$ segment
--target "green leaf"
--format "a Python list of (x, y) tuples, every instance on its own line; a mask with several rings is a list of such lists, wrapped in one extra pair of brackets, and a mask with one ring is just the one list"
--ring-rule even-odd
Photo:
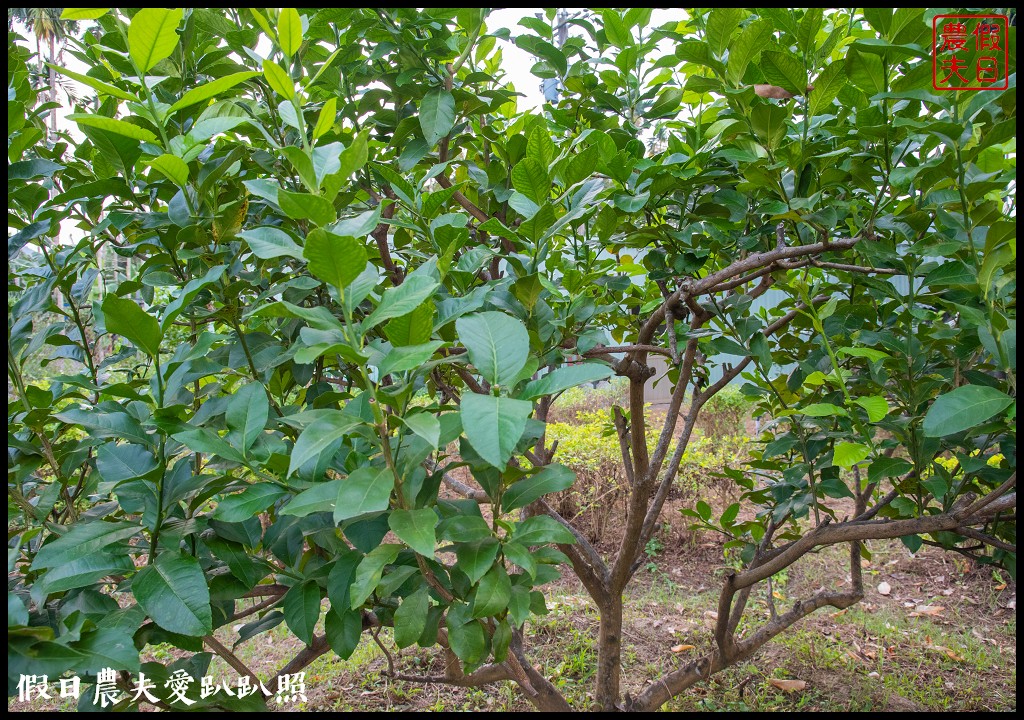
[(285, 214), (294, 219), (309, 219), (320, 226), (326, 226), (335, 222), (337, 215), (332, 203), (322, 196), (305, 193), (300, 193), (288, 191), (281, 189), (278, 193), (278, 203)]
[(74, 643), (74, 649), (85, 654), (87, 659), (74, 667), (75, 672), (95, 674), (106, 668), (125, 670), (136, 674), (140, 668), (139, 650), (134, 646), (131, 632), (126, 629), (111, 627), (99, 627), (94, 630), (83, 633), (81, 639)]
[(855, 403), (866, 410), (870, 422), (877, 422), (883, 419), (888, 415), (889, 407), (886, 399), (882, 396), (867, 396), (853, 399)]
[(70, 408), (52, 415), (57, 419), (70, 425), (76, 425), (88, 430), (92, 436), (127, 440), (144, 445), (152, 445), (153, 438), (145, 432), (137, 419), (125, 412), (99, 412), (94, 409)]
[(363, 557), (362, 553), (352, 550), (345, 549), (340, 551), (330, 570), (327, 579), (327, 593), (332, 606), (339, 611), (349, 610), (351, 604), (350, 589), (356, 569)]
[(75, 80), (94, 89), (99, 93), (109, 95), (116, 98), (133, 102), (140, 102), (139, 98), (131, 93), (111, 84), (105, 82), (90, 76), (71, 71), (58, 65), (50, 63), (46, 63), (46, 67)]
[(157, 357), (163, 336), (158, 321), (146, 312), (133, 301), (108, 294), (104, 299), (102, 305), (107, 332), (125, 337), (137, 347), (151, 357)]
[(249, 11), (260, 27), (273, 42), (276, 42), (276, 34), (265, 16), (257, 9), (249, 8)]
[(370, 551), (362, 560), (356, 569), (353, 581), (350, 587), (351, 606), (353, 610), (360, 608), (376, 587), (380, 581), (384, 568), (395, 560), (399, 552), (404, 546), (400, 544), (382, 544)]
[(157, 136), (147, 129), (123, 120), (119, 120), (100, 115), (80, 114), (73, 113), (66, 115), (67, 119), (75, 121), (79, 125), (98, 128), (118, 135), (145, 142), (153, 142), (157, 141)]
[(645, 114), (650, 119), (664, 118), (673, 116), (677, 113), (683, 98), (683, 89), (676, 87), (669, 87), (662, 91), (657, 97)]
[(272, 89), (288, 101), (292, 100), (295, 96), (295, 86), (294, 82), (285, 70), (278, 64), (268, 58), (263, 61), (263, 73), (266, 80)]
[(188, 555), (174, 551), (168, 551), (159, 555), (154, 563), (147, 566), (132, 579), (132, 590), (136, 599), (152, 620), (160, 627), (171, 632), (192, 636), (206, 635), (212, 633), (212, 616), (209, 590), (199, 561)]
[(548, 199), (551, 191), (551, 182), (546, 167), (533, 157), (526, 157), (518, 162), (512, 170), (512, 182), (514, 189), (539, 205)]
[(403, 423), (417, 435), (427, 441), (434, 450), (439, 449), (441, 429), (440, 422), (434, 414), (430, 412), (421, 412), (409, 415), (403, 418)]
[(128, 555), (109, 555), (98, 551), (87, 556), (59, 564), (51, 569), (38, 581), (43, 587), (46, 594), (92, 585), (103, 578), (112, 575), (126, 575), (134, 571), (135, 567)]
[(242, 464), (245, 460), (241, 454), (210, 429), (193, 427), (175, 433), (171, 436), (180, 442), (191, 450), (198, 452), (218, 455), (225, 459)]
[(796, 95), (804, 95), (807, 90), (807, 74), (803, 64), (798, 58), (787, 52), (767, 50), (762, 52), (760, 66), (768, 82), (775, 85), (782, 87)]
[(279, 45), (286, 56), (291, 57), (297, 53), (302, 43), (303, 32), (301, 19), (296, 9), (292, 8), (284, 8), (280, 11), (277, 28), (277, 37)]
[(309, 154), (301, 148), (293, 146), (288, 146), (281, 149), (283, 153), (287, 158), (299, 176), (308, 191), (314, 194), (318, 193), (319, 183), (316, 177), (314, 166)]
[(280, 514), (304, 517), (314, 512), (333, 512), (341, 485), (343, 480), (338, 479), (329, 481), (318, 483), (298, 494), (281, 509)]
[(29, 160), (25, 160), (14, 163), (10, 163), (8, 169), (8, 176), (9, 180), (27, 180), (39, 177), (50, 177), (55, 173), (66, 168), (65, 166), (54, 162), (38, 158)]
[(848, 469), (868, 457), (870, 453), (870, 448), (864, 444), (842, 441), (835, 444), (833, 458), (833, 463), (842, 468)]
[(601, 12), (601, 26), (604, 30), (607, 40), (613, 45), (619, 48), (624, 48), (628, 45), (632, 44), (632, 36), (629, 29), (623, 22), (621, 17), (617, 11), (613, 9), (608, 9)]
[(432, 147), (438, 143), (440, 139), (448, 135), (453, 128), (455, 117), (455, 104), (453, 94), (446, 90), (436, 88), (429, 91), (424, 97), (420, 104), (419, 123), (428, 146)]
[[(453, 623), (449, 620), (447, 626), (449, 643), (452, 650), (458, 658), (468, 665), (473, 665), (482, 661), (487, 655), (486, 635), (480, 622), (475, 620), (464, 623)], [(449, 611), (449, 619), (451, 615), (451, 611)]]
[(525, 546), (539, 545), (547, 543), (566, 544), (575, 544), (575, 538), (569, 530), (554, 519), (545, 515), (537, 515), (529, 518), (518, 524), (513, 537), (515, 541)]
[(480, 457), (498, 469), (504, 469), (525, 429), (527, 420), (533, 409), (530, 402), (501, 397), (471, 393), (462, 396), (460, 414), (463, 427), (467, 438)]
[(876, 349), (861, 347), (844, 347), (837, 349), (837, 354), (849, 356), (866, 358), (873, 362), (892, 357), (887, 353)]
[(966, 385), (939, 396), (931, 406), (925, 416), (923, 424), (924, 434), (929, 437), (942, 437), (970, 429), (988, 420), (1009, 407), (1015, 401), (1010, 396), (995, 388), (977, 385)]
[(331, 648), (342, 660), (348, 660), (357, 648), (363, 634), (363, 617), (361, 612), (332, 606), (325, 616), (325, 633)]
[(884, 70), (881, 58), (874, 54), (858, 52), (855, 48), (850, 48), (846, 57), (846, 72), (851, 82), (870, 96), (885, 90), (885, 84)]
[(68, 532), (54, 540), (42, 546), (36, 554), (31, 566), (34, 571), (58, 566), (86, 557), (114, 549), (115, 543), (133, 536), (141, 530), (137, 524), (125, 522), (107, 522), (98, 520), (90, 522), (81, 522), (74, 524)]
[(303, 249), (292, 238), (287, 232), (275, 227), (257, 227), (237, 233), (239, 237), (245, 240), (253, 254), (259, 259), (273, 259), (279, 257), (292, 257), (298, 259), (304, 259)]
[(414, 345), (392, 348), (378, 365), (382, 377), (392, 373), (403, 372), (420, 368), (425, 364), (444, 343), (443, 341), (433, 341), (418, 345)]
[(346, 180), (353, 174), (365, 166), (368, 158), (368, 145), (369, 129), (365, 129), (356, 135), (351, 144), (343, 150), (339, 158), (339, 169), (337, 173), (340, 177)]
[(177, 111), (219, 96), (221, 93), (261, 74), (255, 71), (244, 71), (218, 78), (190, 90), (172, 105), (168, 112), (173, 113)]
[(586, 383), (594, 382), (605, 379), (611, 376), (613, 372), (609, 367), (601, 363), (592, 362), (562, 366), (527, 384), (520, 394), (521, 399), (531, 400), (556, 393), (566, 389)]
[(712, 511), (710, 505), (704, 501), (701, 500), (696, 503), (696, 511), (698, 515), (703, 521), (710, 521)]
[(172, 181), (178, 186), (184, 188), (187, 184), (189, 176), (189, 172), (187, 164), (180, 158), (176, 156), (168, 154), (164, 154), (150, 161), (150, 166), (157, 170)]
[(740, 509), (740, 503), (732, 503), (723, 513), (720, 519), (720, 524), (724, 527), (729, 527), (734, 524)]
[(806, 54), (813, 53), (816, 48), (816, 40), (817, 34), (821, 27), (823, 18), (823, 11), (819, 8), (810, 8), (805, 11), (799, 27), (798, 38), (798, 46), (801, 51)]
[(519, 320), (501, 312), (489, 311), (460, 317), (456, 322), (456, 328), (459, 339), (466, 346), (470, 361), (479, 373), (490, 383), (503, 386), (513, 383), (525, 365), (529, 352), (530, 339), (526, 328)]
[(837, 475), (832, 477), (826, 477), (821, 479), (818, 485), (818, 490), (828, 497), (839, 499), (840, 498), (855, 497), (845, 482)]
[(438, 518), (434, 510), (430, 508), (416, 510), (394, 510), (389, 517), (389, 526), (394, 532), (396, 536), (404, 542), (417, 553), (426, 557), (433, 558), (436, 541), (435, 530)]
[(183, 16), (183, 9), (145, 8), (133, 16), (128, 31), (128, 47), (130, 56), (140, 72), (146, 73), (158, 63), (172, 54), (178, 43), (177, 27)]
[(99, 18), (109, 12), (110, 8), (63, 8), (60, 17), (61, 20), (79, 21), (84, 20), (94, 20)]
[(756, 136), (769, 148), (775, 148), (786, 135), (786, 122), (789, 116), (789, 111), (785, 107), (769, 103), (755, 106), (751, 112), (750, 119), (752, 128)]
[(101, 445), (97, 452), (97, 469), (103, 481), (110, 483), (117, 483), (143, 476), (155, 469), (157, 465), (156, 459), (148, 449), (139, 445), (131, 443), (115, 443), (111, 442)]
[(410, 274), (401, 285), (386, 290), (378, 307), (363, 321), (362, 326), (364, 332), (369, 330), (388, 319), (405, 315), (413, 311), (433, 295), (439, 284), (436, 280), (425, 275)]
[(457, 567), (466, 574), (472, 583), (476, 583), (493, 566), (500, 545), (496, 539), (491, 537), (477, 541), (460, 544), (456, 546)]
[(808, 112), (812, 117), (832, 108), (834, 100), (846, 84), (848, 78), (843, 62), (833, 62), (822, 71), (813, 83), (814, 89), (810, 92), (808, 100)]
[(473, 542), (492, 537), (492, 528), (481, 515), (466, 514), (468, 515), (459, 515), (446, 519), (442, 524), (442, 537), (457, 542)]
[(511, 581), (503, 566), (495, 564), (481, 579), (476, 589), (473, 602), (473, 618), (491, 617), (498, 614), (507, 607), (511, 596)]
[(617, 192), (613, 198), (615, 206), (620, 210), (628, 214), (632, 214), (642, 210), (650, 198), (649, 192), (645, 192), (638, 195), (634, 195), (629, 193)]
[(321, 607), (320, 589), (316, 582), (306, 580), (294, 586), (285, 594), (282, 605), (286, 624), (293, 633), (308, 646), (312, 644), (315, 628), (319, 618)]
[(494, 630), (491, 643), (492, 651), (495, 661), (500, 663), (505, 661), (508, 656), (509, 648), (512, 638), (512, 629), (507, 617), (503, 618), (497, 624)]
[(538, 124), (530, 134), (527, 144), (527, 156), (535, 159), (545, 166), (549, 166), (556, 156), (557, 150), (551, 138), (550, 133), (545, 126)]
[(221, 500), (213, 514), (213, 518), (226, 522), (241, 522), (258, 515), (287, 493), (275, 485), (268, 483), (262, 483), (250, 486), (240, 493), (229, 496)]
[(354, 238), (335, 235), (317, 227), (307, 235), (303, 254), (307, 258), (310, 272), (339, 290), (343, 290), (363, 272), (367, 264), (367, 253), (363, 244)]
[(396, 347), (423, 344), (429, 340), (433, 329), (434, 306), (432, 302), (426, 301), (409, 313), (392, 319), (387, 324), (384, 329), (385, 334), (390, 342)]
[(869, 482), (876, 483), (887, 477), (896, 477), (904, 475), (914, 468), (907, 460), (897, 458), (879, 457), (872, 461), (868, 469), (868, 476)]
[(322, 107), (313, 131), (312, 138), (314, 141), (328, 132), (333, 126), (336, 118), (337, 110), (337, 98), (333, 96), (325, 101)]
[(830, 403), (815, 403), (801, 408), (796, 408), (794, 412), (813, 417), (847, 416), (847, 411), (843, 408)]
[(197, 297), (201, 290), (219, 281), (224, 274), (227, 266), (223, 265), (216, 265), (208, 270), (204, 276), (195, 278), (189, 281), (173, 300), (166, 305), (160, 319), (160, 327), (164, 332), (190, 303)]
[(516, 542), (509, 541), (502, 545), (503, 554), (508, 561), (521, 568), (534, 580), (536, 576), (537, 563), (530, 551), (524, 546)]
[(262, 435), (269, 417), (269, 403), (266, 391), (261, 384), (250, 383), (235, 391), (228, 404), (226, 411), (226, 424), (229, 429), (238, 433), (241, 437), (240, 447), (244, 453), (255, 443), (258, 437)]
[(510, 485), (503, 495), (501, 508), (503, 512), (510, 512), (531, 503), (544, 495), (566, 489), (572, 485), (576, 478), (575, 473), (567, 467), (559, 464), (546, 465), (536, 474), (529, 476)]
[(708, 15), (706, 23), (706, 39), (711, 50), (715, 56), (720, 57), (728, 46), (732, 36), (738, 28), (740, 23), (750, 14), (746, 11), (738, 8), (715, 7)]
[(926, 275), (923, 282), (930, 287), (938, 287), (956, 285), (970, 285), (978, 282), (977, 270), (960, 260), (945, 261)]
[(404, 648), (416, 644), (425, 630), (430, 603), (429, 595), (425, 587), (403, 599), (399, 607), (394, 611), (394, 640), (397, 647)]
[(738, 85), (742, 80), (747, 67), (754, 57), (762, 51), (773, 32), (773, 25), (768, 19), (757, 18), (744, 28), (731, 44), (728, 60), (727, 76), (732, 85)]
[(335, 523), (372, 512), (380, 512), (388, 509), (392, 490), (394, 486), (394, 476), (388, 468), (361, 467), (352, 472), (340, 483), (334, 514)]
[(315, 421), (306, 427), (299, 436), (292, 451), (287, 476), (290, 476), (308, 461), (317, 458), (329, 448), (346, 435), (359, 421), (357, 417), (337, 411)]

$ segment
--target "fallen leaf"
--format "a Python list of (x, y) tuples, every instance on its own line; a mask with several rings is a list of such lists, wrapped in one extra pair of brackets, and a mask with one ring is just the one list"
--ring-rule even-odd
[(887, 582), (883, 581), (877, 586), (877, 590), (880, 595), (886, 596), (890, 595), (891, 591), (891, 585)]
[(941, 615), (945, 608), (943, 606), (935, 605), (917, 605), (914, 610), (914, 612), (909, 613), (909, 617), (926, 616), (936, 616)]
[(779, 679), (771, 678), (768, 681), (771, 685), (785, 692), (796, 692), (804, 690), (806, 687), (806, 682), (802, 680)]
[(847, 613), (848, 609), (843, 609), (836, 612), (830, 614), (830, 617), (835, 618), (839, 617)]
[(855, 661), (867, 663), (869, 659), (861, 653), (859, 653), (853, 650), (847, 650), (846, 654)]
[(772, 596), (776, 599), (781, 600), (785, 600), (785, 596), (781, 593), (777, 591), (773, 591)]
[(671, 650), (674, 653), (679, 653), (695, 649), (695, 646), (687, 644), (680, 644), (672, 647)]
[(711, 620), (718, 620), (718, 612), (709, 610), (703, 613), (704, 617)]
[(945, 646), (929, 644), (925, 646), (927, 649), (942, 653), (951, 659), (957, 662), (962, 662), (963, 658), (955, 653), (953, 650)]
[(1006, 588), (1007, 584), (1005, 582), (999, 585), (998, 585), (994, 588), (996, 591), (1000, 591)]

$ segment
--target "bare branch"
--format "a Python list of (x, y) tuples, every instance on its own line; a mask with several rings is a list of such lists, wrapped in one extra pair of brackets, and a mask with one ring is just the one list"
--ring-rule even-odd
[(262, 684), (260, 678), (239, 659), (234, 653), (221, 643), (212, 635), (205, 635), (202, 640), (219, 656), (230, 666), (242, 675), (249, 677), (257, 688)]
[(289, 588), (285, 586), (274, 584), (269, 585), (258, 585), (243, 595), (243, 598), (261, 597), (274, 596), (282, 596), (288, 592)]
[(233, 615), (228, 621), (230, 623), (257, 613), (274, 605), (280, 601), (283, 595), (274, 595), (260, 602)]
[(631, 487), (635, 484), (634, 475), (634, 471), (628, 441), (628, 428), (624, 417), (619, 407), (615, 406), (612, 410), (612, 418), (615, 425), (620, 447), (624, 470), (628, 482)]

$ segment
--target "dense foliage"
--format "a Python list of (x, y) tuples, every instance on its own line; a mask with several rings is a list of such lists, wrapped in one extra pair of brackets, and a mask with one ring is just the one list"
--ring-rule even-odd
[[(601, 613), (595, 706), (653, 710), (687, 687), (740, 660), (819, 606), (845, 607), (861, 598), (861, 540), (901, 537), (912, 552), (927, 541), (1012, 567), (1015, 549), (1015, 75), (1006, 91), (940, 92), (931, 89), (931, 17), (918, 10), (811, 11), (715, 9), (654, 27), (647, 9), (575, 15), (561, 45), (551, 11), (514, 38), (474, 9), (66, 10), (67, 18), (95, 21), (64, 50), (89, 70), (53, 69), (96, 95), (67, 116), (75, 131), (49, 132), (31, 53), (9, 35), (9, 690), (20, 675), (140, 669), (139, 649), (169, 642), (189, 656), (141, 668), (158, 679), (182, 667), (199, 676), (215, 653), (248, 671), (213, 631), (245, 641), (283, 622), (307, 646), (282, 672), (295, 672), (328, 650), (347, 658), (366, 632), (394, 627), (387, 644), (440, 646), (446, 673), (411, 679), (467, 685), (510, 679), (541, 709), (568, 706), (531, 662), (524, 623), (545, 609), (544, 586), (566, 571), (577, 574)], [(622, 594), (643, 559), (703, 405), (734, 380), (770, 424), (750, 463), (729, 471), (746, 493), (717, 518), (705, 503), (692, 510), (697, 522), (726, 533), (746, 564), (724, 578), (713, 651), (643, 689), (620, 684)], [(616, 553), (604, 557), (543, 498), (578, 481), (553, 453), (544, 428), (552, 398), (564, 389), (614, 375), (628, 378), (629, 401), (611, 413), (627, 496)], [(841, 587), (796, 601), (766, 623), (737, 630), (751, 588), (819, 546), (850, 542), (850, 566), (836, 573)], [(502, 77), (501, 41), (510, 39), (536, 58), (533, 74), (560, 83), (560, 101), (525, 113)], [(674, 394), (661, 427), (650, 427), (644, 397), (651, 353), (665, 357)], [(784, 298), (770, 309), (749, 310), (770, 287)], [(193, 707), (245, 705), (214, 696)], [(451, 476), (455, 466), (468, 468), (472, 483)]]

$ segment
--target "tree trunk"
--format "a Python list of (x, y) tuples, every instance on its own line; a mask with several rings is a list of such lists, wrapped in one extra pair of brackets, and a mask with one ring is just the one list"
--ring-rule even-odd
[(599, 604), (600, 623), (598, 641), (598, 662), (595, 695), (597, 709), (605, 711), (615, 711), (618, 707), (620, 692), (622, 619), (622, 601), (621, 594), (609, 594), (607, 603)]

